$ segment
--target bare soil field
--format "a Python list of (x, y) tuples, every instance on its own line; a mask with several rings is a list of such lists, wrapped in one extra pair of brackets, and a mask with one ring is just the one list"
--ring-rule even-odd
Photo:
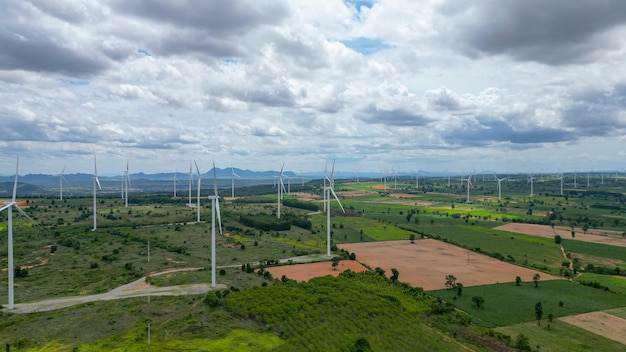
[(445, 276), (454, 275), (465, 287), (505, 282), (514, 282), (516, 276), (520, 276), (523, 281), (532, 281), (532, 276), (536, 273), (541, 274), (541, 280), (554, 280), (560, 278), (536, 271), (507, 263), (445, 243), (430, 239), (421, 239), (412, 244), (408, 240), (394, 241), (385, 241), (339, 245), (340, 248), (356, 253), (357, 260), (373, 268), (380, 267), (385, 270), (387, 275), (391, 276), (391, 268), (399, 270), (399, 281), (408, 283), (414, 286), (421, 287), (425, 290), (445, 289)]
[(366, 271), (368, 269), (359, 263), (360, 262), (349, 260), (342, 260), (334, 271), (330, 262), (320, 262), (304, 264), (289, 265), (266, 268), (265, 270), (270, 272), (274, 278), (280, 279), (284, 274), (287, 278), (299, 281), (307, 281), (313, 278), (328, 275), (338, 276), (342, 272), (349, 269), (356, 272)]
[(292, 192), (291, 195), (295, 195), (296, 196), (298, 200), (307, 201), (318, 200), (321, 198), (317, 196), (310, 193), (302, 192)]
[(545, 225), (513, 223), (509, 223), (495, 228), (493, 229), (519, 233), (543, 237), (554, 238), (555, 235), (559, 235), (565, 239), (572, 239), (586, 242), (590, 242), (617, 246), (626, 247), (626, 238), (623, 238), (619, 232), (614, 231), (589, 229), (586, 234), (579, 228), (575, 228), (575, 237), (571, 238), (571, 228), (567, 227), (560, 227), (556, 226), (553, 230), (551, 226)]
[(596, 334), (621, 343), (626, 345), (626, 336), (624, 333), (624, 328), (626, 325), (626, 319), (621, 318), (604, 312), (598, 311), (600, 312), (595, 312), (559, 318), (563, 321)]
[(337, 194), (347, 198), (358, 197), (368, 196), (373, 194), (377, 194), (377, 192), (368, 191), (364, 190), (355, 190), (351, 191), (342, 191), (336, 192)]

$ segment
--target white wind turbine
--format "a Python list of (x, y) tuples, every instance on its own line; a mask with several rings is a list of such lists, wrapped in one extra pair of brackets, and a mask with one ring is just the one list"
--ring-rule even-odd
[(94, 152), (94, 167), (93, 188), (93, 231), (97, 230), (97, 206), (96, 187), (101, 190), (101, 186), (97, 175), (97, 168), (96, 155)]
[(466, 203), (470, 203), (470, 188), (473, 188), (473, 185), (471, 179), (472, 179), (472, 175), (471, 172), (469, 176), (466, 180), (467, 184), (467, 198)]
[(416, 177), (416, 189), (419, 190), (419, 170), (418, 168), (415, 175)]
[(323, 179), (323, 211), (326, 212), (326, 189), (327, 171), (328, 162), (326, 162)]
[(278, 219), (280, 219), (280, 215), (281, 205), (282, 195), (284, 191), (284, 184), (282, 180), (283, 175), (284, 163), (283, 164), (280, 173), (277, 179), (277, 215)]
[(65, 165), (62, 171), (59, 175), (59, 181), (60, 191), (60, 195), (59, 200), (63, 200), (63, 180), (65, 179), (64, 176), (64, 172), (66, 168), (66, 166)]
[(197, 164), (195, 160), (194, 159), (194, 163), (197, 171), (198, 176), (197, 177), (197, 222), (200, 222), (200, 203), (201, 183), (201, 175)]
[(328, 194), (326, 194), (327, 203), (328, 201), (327, 208), (327, 257), (331, 257), (331, 237), (330, 216), (331, 210), (330, 206), (331, 198), (331, 194), (336, 200), (340, 206), (343, 212), (346, 213), (334, 190), (334, 167), (335, 163), (333, 160), (333, 165), (329, 181), (328, 186), (324, 191)]
[(8, 259), (8, 310), (14, 310), (14, 279), (13, 246), (13, 207), (25, 217), (34, 222), (34, 220), (29, 216), (17, 205), (16, 200), (17, 181), (18, 177), (19, 159), (18, 157), (16, 164), (16, 170), (11, 201), (9, 202), (5, 202), (0, 210), (0, 212), (7, 210), (8, 224), (7, 223), (8, 237), (8, 247), (7, 251)]
[(398, 171), (400, 170), (393, 170), (394, 174), (394, 190), (397, 190), (397, 181)]
[(356, 169), (356, 181), (358, 185), (359, 182), (359, 177), (360, 167)]
[(124, 191), (125, 207), (128, 207), (128, 190), (130, 186), (129, 166), (129, 162), (127, 160), (127, 164), (126, 169), (124, 173)]
[(560, 195), (563, 196), (563, 188), (564, 180), (563, 175), (561, 172), (559, 179), (560, 177)]
[(176, 171), (173, 177), (173, 197), (176, 198), (177, 196), (177, 185), (178, 181), (177, 176), (177, 171)]
[(574, 188), (577, 188), (577, 173), (575, 170), (574, 175)]
[(506, 178), (498, 178), (495, 174), (494, 176), (497, 181), (498, 193), (498, 200), (501, 201), (501, 183), (502, 181), (508, 179)]
[(215, 222), (216, 212), (219, 225), (219, 230), (222, 235), (222, 229), (220, 212), (219, 203), (219, 196), (217, 188), (216, 175), (215, 163), (213, 161), (214, 185), (214, 195), (208, 197), (212, 203), (212, 216), (211, 235), (212, 233), (211, 242), (211, 287), (216, 287), (216, 241)]
[(241, 177), (234, 172), (234, 168), (231, 163), (231, 197), (234, 198), (235, 196), (234, 192), (235, 186), (235, 177)]
[(531, 184), (530, 185), (530, 192), (529, 197), (533, 197), (534, 195), (534, 188), (533, 190), (534, 182), (534, 177), (530, 174), (529, 173), (527, 183)]

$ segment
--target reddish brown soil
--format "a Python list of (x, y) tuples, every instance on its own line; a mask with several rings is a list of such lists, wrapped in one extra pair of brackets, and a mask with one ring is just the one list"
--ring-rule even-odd
[(556, 226), (553, 230), (551, 226), (545, 225), (528, 224), (514, 223), (510, 223), (494, 228), (500, 230), (525, 234), (542, 237), (552, 238), (556, 235), (560, 235), (562, 238), (571, 239), (587, 242), (599, 243), (603, 244), (626, 247), (626, 239), (621, 237), (621, 233), (614, 231), (589, 229), (586, 234), (579, 228), (575, 228), (575, 237), (571, 238), (571, 228), (567, 227), (560, 227)]
[(287, 278), (299, 281), (307, 281), (312, 278), (329, 275), (337, 276), (342, 272), (349, 269), (358, 272), (365, 271), (368, 269), (356, 261), (348, 260), (341, 260), (335, 271), (332, 267), (331, 262), (322, 262), (303, 264), (289, 265), (266, 268), (265, 270), (269, 271), (273, 277), (280, 279), (284, 274)]
[(431, 239), (417, 240), (412, 245), (408, 240), (396, 241), (385, 241), (339, 245), (340, 248), (356, 253), (356, 259), (372, 268), (380, 267), (385, 270), (387, 275), (391, 277), (391, 268), (399, 270), (399, 281), (429, 290), (441, 289), (445, 288), (445, 276), (453, 275), (465, 286), (473, 286), (503, 282), (514, 282), (517, 275), (521, 277), (523, 281), (531, 281), (534, 274), (539, 273), (542, 280), (552, 280), (560, 278), (548, 274), (506, 263), (490, 257), (469, 251), (455, 246)]

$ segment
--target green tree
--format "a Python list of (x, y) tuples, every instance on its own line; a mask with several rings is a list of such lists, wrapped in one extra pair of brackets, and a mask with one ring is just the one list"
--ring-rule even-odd
[(538, 287), (538, 283), (540, 279), (540, 274), (536, 273), (533, 276), (533, 281), (536, 289)]
[(572, 238), (575, 238), (575, 231), (573, 230), (572, 229), (571, 234)]
[(392, 277), (391, 275), (390, 279), (395, 282), (398, 281), (399, 273), (399, 271), (397, 269), (393, 268), (391, 269), (392, 273)]
[(462, 293), (463, 288), (463, 284), (461, 283), (457, 283), (455, 287), (456, 292), (458, 297), (460, 297)]
[(540, 323), (543, 313), (542, 303), (541, 302), (537, 302), (535, 306), (535, 317), (538, 322), (538, 325), (542, 325)]
[(516, 276), (515, 280), (516, 284), (516, 286), (520, 286), (522, 281), (521, 277), (520, 276)]
[(355, 341), (354, 346), (349, 350), (352, 352), (362, 352), (371, 351), (371, 347), (369, 343), (366, 338), (362, 337), (360, 337)]
[(339, 264), (339, 259), (340, 261), (339, 257), (334, 257), (331, 259), (332, 265), (331, 263), (333, 270), (336, 270), (336, 268)]
[(413, 234), (412, 233), (409, 237), (411, 243), (413, 244), (415, 239), (415, 235)]
[(523, 334), (519, 334), (516, 339), (515, 342), (515, 346), (519, 351), (528, 352), (532, 351), (529, 341), (528, 337), (527, 337)]
[(455, 287), (456, 283), (456, 277), (452, 275), (447, 275), (445, 278), (445, 284), (446, 288), (452, 289)]
[(481, 305), (483, 305), (485, 301), (483, 297), (479, 296), (473, 296), (471, 300), (475, 304), (477, 309), (480, 309)]
[(554, 238), (555, 243), (557, 244), (561, 244), (562, 240), (562, 237), (559, 235), (555, 235)]

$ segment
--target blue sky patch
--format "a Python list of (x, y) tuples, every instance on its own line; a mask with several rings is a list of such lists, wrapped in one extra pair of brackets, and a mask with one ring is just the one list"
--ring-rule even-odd
[(149, 52), (143, 49), (138, 49), (137, 52), (146, 56), (152, 56)]
[(59, 78), (58, 81), (59, 81), (66, 84), (78, 86), (85, 86), (89, 84), (89, 81), (75, 80), (67, 79), (63, 78)]
[(368, 55), (373, 54), (377, 52), (391, 48), (391, 46), (387, 44), (383, 41), (379, 39), (373, 39), (361, 37), (350, 40), (342, 41), (345, 46), (354, 50), (364, 55)]
[(360, 12), (362, 7), (372, 8), (373, 4), (371, 0), (344, 0), (344, 4), (345, 3), (349, 5), (354, 5), (359, 12)]

